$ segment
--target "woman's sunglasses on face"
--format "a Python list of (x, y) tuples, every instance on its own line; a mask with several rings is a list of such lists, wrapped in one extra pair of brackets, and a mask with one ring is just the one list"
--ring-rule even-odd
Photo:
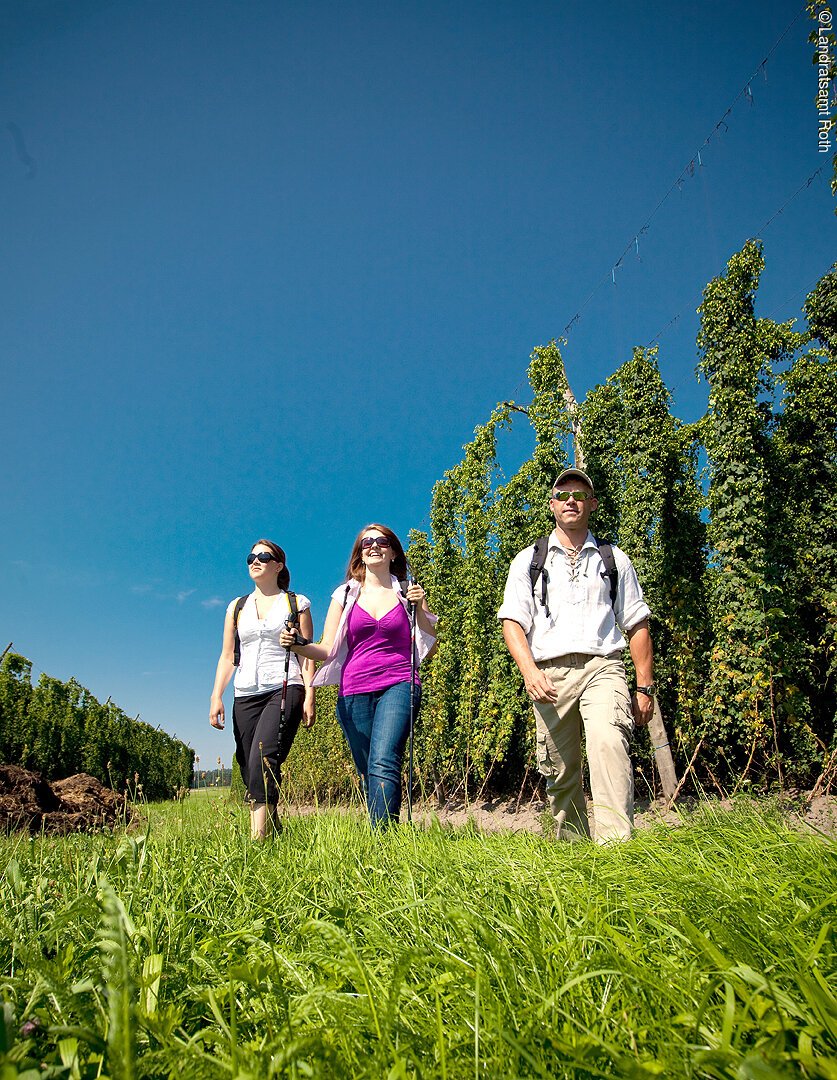
[(261, 563), (266, 565), (271, 561), (278, 561), (272, 553), (267, 552), (251, 553), (246, 556), (246, 562), (248, 566), (252, 565), (257, 559)]
[(381, 550), (391, 547), (390, 542), (388, 538), (384, 536), (380, 537), (364, 537), (361, 541), (361, 549), (366, 550), (371, 549), (375, 545)]
[(557, 491), (552, 494), (553, 499), (560, 502), (567, 502), (571, 497), (578, 502), (584, 502), (589, 500), (593, 497), (590, 492), (580, 490), (576, 491)]

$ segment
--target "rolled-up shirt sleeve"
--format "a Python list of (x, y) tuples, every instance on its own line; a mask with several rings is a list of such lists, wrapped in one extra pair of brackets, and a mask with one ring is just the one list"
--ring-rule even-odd
[(535, 607), (529, 571), (533, 552), (533, 545), (516, 555), (510, 566), (504, 591), (503, 602), (497, 614), (499, 620), (512, 620), (518, 623), (528, 635), (532, 627), (535, 614)]
[(613, 548), (619, 576), (616, 599), (614, 605), (614, 613), (617, 621), (622, 630), (627, 632), (651, 614), (642, 592), (636, 572), (630, 560), (620, 549)]

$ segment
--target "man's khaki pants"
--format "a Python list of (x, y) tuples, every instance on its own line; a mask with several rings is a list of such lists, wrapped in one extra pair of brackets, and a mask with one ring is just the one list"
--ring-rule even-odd
[(595, 839), (599, 843), (614, 839), (627, 839), (631, 834), (633, 818), (633, 775), (629, 752), (633, 721), (631, 701), (621, 656), (600, 657), (583, 654), (569, 654), (537, 663), (559, 693), (556, 704), (533, 703), (536, 720), (538, 768), (545, 779), (550, 808), (557, 825), (559, 839), (574, 839), (590, 835), (582, 785), (581, 724), (584, 725), (595, 825)]

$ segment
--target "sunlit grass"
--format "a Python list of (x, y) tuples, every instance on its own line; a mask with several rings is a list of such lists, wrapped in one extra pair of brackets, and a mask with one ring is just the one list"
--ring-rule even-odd
[(331, 812), (286, 819), (283, 833), (264, 845), (251, 844), (244, 813), (221, 798), (203, 795), (178, 806), (151, 806), (142, 829), (128, 834), (3, 840), (0, 915), (5, 1033), (0, 1062), (34, 1075), (224, 1077), (600, 1077), (837, 1077), (837, 1008), (834, 922), (837, 886), (834, 843), (787, 828), (778, 817), (752, 809), (694, 815), (679, 829), (656, 828), (621, 846), (563, 845), (527, 834), (480, 835), (473, 829), (398, 829), (372, 836), (361, 814)]

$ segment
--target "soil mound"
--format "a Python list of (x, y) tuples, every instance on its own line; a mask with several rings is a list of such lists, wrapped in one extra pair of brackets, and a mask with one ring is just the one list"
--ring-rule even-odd
[(40, 774), (12, 765), (0, 765), (0, 830), (7, 833), (18, 830), (55, 835), (78, 831), (90, 831), (116, 824), (127, 824), (132, 816), (132, 810), (120, 796), (88, 774), (80, 773), (66, 779), (49, 783)]

